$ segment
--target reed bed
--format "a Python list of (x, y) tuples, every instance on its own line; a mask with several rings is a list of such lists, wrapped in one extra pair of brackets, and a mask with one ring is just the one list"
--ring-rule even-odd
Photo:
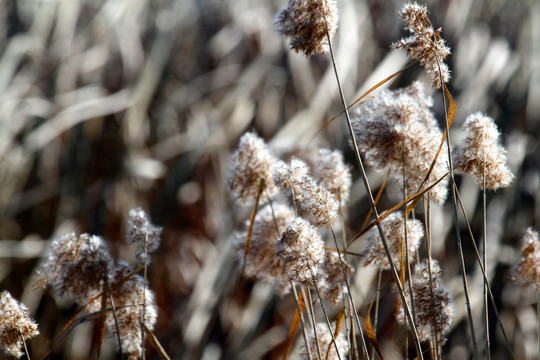
[(540, 4), (532, 0), (462, 1), (409, 4), (403, 1), (344, 0), (238, 1), (25, 0), (0, 2), (0, 219), (0, 343), (3, 357), (91, 359), (139, 358), (208, 359), (537, 359), (539, 355), (539, 227), (540, 159), (537, 149), (540, 130)]

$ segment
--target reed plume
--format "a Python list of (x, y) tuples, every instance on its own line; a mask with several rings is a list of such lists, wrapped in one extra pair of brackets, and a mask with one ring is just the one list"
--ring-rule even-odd
[(248, 205), (254, 202), (261, 190), (261, 181), (263, 181), (270, 196), (276, 191), (272, 176), (277, 160), (271, 152), (264, 141), (254, 133), (249, 132), (244, 134), (241, 138), (236, 151), (232, 154), (229, 164), (229, 170), (227, 178), (227, 187), (234, 200), (241, 205)]
[[(445, 335), (449, 330), (451, 325), (454, 313), (454, 309), (453, 300), (449, 292), (442, 279), (441, 270), (436, 260), (431, 260), (431, 274), (430, 274), (428, 262), (426, 260), (414, 266), (416, 267), (411, 279), (414, 303), (416, 326), (420, 340), (423, 341), (430, 339), (434, 340), (439, 346), (444, 344), (446, 340)], [(403, 306), (401, 305), (397, 316), (398, 322), (403, 324), (405, 321)], [(405, 292), (408, 303), (411, 301), (409, 293)]]
[(21, 348), (25, 346), (24, 341), (33, 337), (39, 334), (37, 325), (29, 316), (28, 308), (23, 304), (14, 299), (8, 291), (4, 291), (0, 293), (0, 345), (6, 354), (19, 358), (24, 354)]
[(469, 115), (463, 125), (463, 130), (467, 134), (461, 145), (454, 150), (452, 155), (455, 172), (468, 175), (483, 188), (485, 179), (485, 185), (486, 189), (494, 190), (508, 187), (513, 180), (514, 176), (506, 164), (507, 162), (506, 151), (499, 142), (500, 135), (492, 118), (478, 112), (474, 114)]
[[(373, 100), (358, 109), (352, 120), (352, 125), (359, 149), (367, 164), (381, 170), (389, 168), (396, 180), (401, 183), (405, 178), (405, 185), (408, 196), (416, 193), (425, 178), (436, 155), (443, 135), (430, 109), (433, 104), (432, 98), (424, 93), (421, 82), (416, 82), (405, 88), (392, 91), (385, 90), (376, 95)], [(447, 196), (448, 179), (444, 179), (428, 192), (430, 198), (440, 204), (444, 202)], [(441, 178), (447, 171), (446, 162), (443, 157), (439, 156), (428, 179), (428, 185)], [(403, 166), (405, 161), (406, 174), (403, 174)]]
[[(399, 269), (402, 257), (406, 255), (400, 253), (405, 240), (405, 236), (403, 216), (402, 212), (394, 212), (384, 219), (381, 223), (388, 245), (394, 265)], [(364, 260), (364, 266), (373, 265), (378, 265), (385, 269), (389, 269), (390, 265), (383, 247), (381, 238), (377, 228), (372, 228), (364, 235), (367, 243), (361, 253)], [(416, 251), (424, 235), (424, 228), (421, 222), (415, 219), (407, 219), (407, 237), (409, 260), (411, 264), (414, 260)]]
[(441, 36), (441, 29), (434, 30), (429, 20), (427, 12), (427, 8), (416, 3), (408, 3), (400, 10), (399, 14), (406, 22), (406, 28), (411, 34), (410, 36), (402, 39), (392, 45), (395, 49), (402, 49), (406, 51), (409, 57), (420, 62), (424, 68), (427, 75), (435, 87), (440, 88), (443, 83), (448, 83), (450, 79), (450, 71), (447, 65), (444, 61), (451, 52), (445, 41)]
[(274, 24), (277, 32), (289, 38), (291, 49), (297, 52), (301, 52), (308, 56), (325, 53), (328, 49), (327, 32), (331, 38), (337, 29), (338, 14), (336, 4), (334, 0), (289, 0), (286, 7), (279, 11), (275, 17)]

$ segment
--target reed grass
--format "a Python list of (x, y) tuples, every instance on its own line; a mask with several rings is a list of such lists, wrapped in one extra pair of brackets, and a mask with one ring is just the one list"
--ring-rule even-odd
[[(431, 2), (426, 8), (393, 1), (382, 6), (372, 1), (292, 1), (254, 2), (190, 0), (154, 1), (100, 0), (96, 2), (52, 0), (0, 3), (0, 128), (0, 288), (25, 306), (6, 343), (7, 322), (0, 323), (0, 346), (15, 356), (43, 358), (299, 359), (457, 358), (538, 359), (538, 295), (537, 262), (532, 229), (537, 228), (538, 166), (537, 57), (539, 6), (531, 1)], [(484, 157), (473, 166), (467, 157), (480, 152), (462, 149), (482, 138), (469, 125), (469, 117), (491, 117), (497, 133), (496, 150), (507, 154), (501, 159)], [(443, 327), (433, 313), (451, 316), (451, 325)], [(453, 313), (436, 306), (453, 298)], [(396, 218), (402, 222), (391, 235), (388, 223)], [(315, 251), (313, 241), (295, 241), (300, 237), (321, 238)], [(364, 251), (372, 241), (380, 247), (370, 255)], [(376, 157), (391, 148), (396, 150), (384, 161)], [(391, 125), (399, 124), (404, 141), (399, 140)], [(20, 326), (36, 323), (39, 335)], [(417, 221), (424, 232), (415, 243)], [(274, 255), (287, 244), (283, 259)], [(430, 151), (415, 153), (411, 144)], [(371, 267), (368, 256), (380, 256)]]

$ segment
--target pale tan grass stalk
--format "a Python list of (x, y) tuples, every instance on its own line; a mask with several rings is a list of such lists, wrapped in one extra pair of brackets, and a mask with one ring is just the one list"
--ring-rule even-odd
[[(312, 270), (310, 266), (310, 271), (312, 275), (312, 279), (317, 296), (327, 325), (328, 326), (328, 330), (331, 336), (333, 345), (334, 345), (338, 359), (341, 360), (339, 349), (337, 345), (329, 318), (325, 308), (321, 294), (319, 290), (313, 269)], [(346, 277), (345, 273), (344, 271), (344, 276)], [(322, 356), (321, 359), (323, 359)]]
[(23, 304), (14, 299), (8, 291), (4, 291), (0, 293), (0, 348), (8, 354), (17, 358), (21, 357), (24, 353), (20, 350), (23, 346), (24, 352), (29, 360), (30, 358), (26, 344), (26, 339), (29, 339), (39, 334), (37, 325), (29, 316), (29, 309)]
[[(360, 332), (362, 343), (362, 347), (365, 355), (366, 355), (369, 360), (370, 358), (367, 348), (367, 345), (365, 341), (364, 334), (360, 321), (359, 316), (353, 301), (351, 287), (346, 275), (346, 271), (345, 264), (342, 258), (340, 249), (337, 242), (337, 238), (332, 228), (331, 230), (339, 259), (340, 264), (342, 268), (342, 272), (344, 276), (344, 281), (347, 289), (347, 293), (352, 307), (357, 326)], [(369, 314), (366, 315), (369, 316)]]
[[(482, 218), (483, 216), (482, 224), (483, 228), (482, 245), (482, 262), (485, 270), (487, 267), (487, 206), (486, 179), (485, 166), (483, 166), (482, 173)], [(489, 322), (489, 314), (487, 288), (488, 290), (488, 278), (486, 273), (486, 276), (483, 276), (483, 291), (484, 313), (484, 327), (486, 343), (485, 352), (486, 350), (486, 359), (489, 360), (491, 359), (490, 345)]]
[[(358, 146), (355, 139), (351, 121), (338, 72), (331, 40), (327, 30), (327, 35), (331, 58), (335, 74), (340, 96), (345, 112), (348, 127), (354, 149), (354, 151), (359, 167), (362, 179), (368, 195), (368, 201), (376, 220), (378, 220), (379, 215), (374, 202), (372, 193), (363, 164), (362, 160), (359, 153)], [(381, 225), (377, 221), (377, 227), (379, 231), (383, 244), (391, 269), (391, 271), (398, 289), (399, 294), (403, 302), (406, 314), (411, 324), (413, 324), (412, 331), (418, 358), (423, 360), (423, 357), (420, 343), (412, 317), (409, 306), (406, 301), (401, 285), (399, 283), (399, 278), (392, 260), (386, 239)], [(325, 20), (325, 26), (328, 27)]]
[(314, 303), (312, 299), (310, 289), (304, 286), (303, 286), (302, 290), (305, 297), (305, 293), (307, 293), (307, 299), (308, 299), (307, 303), (309, 304), (308, 307), (310, 315), (311, 323), (312, 328), (315, 340), (317, 353), (318, 355), (318, 359), (323, 359), (317, 330), (314, 308)]
[(500, 328), (504, 338), (506, 347), (508, 352), (512, 359), (514, 359), (514, 355), (507, 335), (501, 320), (499, 312), (495, 302), (489, 281), (487, 281), (487, 276), (484, 265), (483, 266), (481, 255), (479, 250), (474, 239), (471, 226), (467, 215), (459, 192), (456, 187), (456, 193), (462, 212), (463, 213), (473, 248), (475, 252), (476, 258), (483, 276), (487, 284), (487, 288), (489, 297), (492, 307), (492, 309), (495, 313), (499, 327)]
[[(306, 351), (308, 358), (308, 360), (312, 360), (312, 357), (311, 352), (309, 346), (307, 330), (307, 327), (304, 319), (303, 312), (301, 308), (298, 296), (298, 293), (294, 284), (294, 282), (290, 281), (290, 285), (294, 296), (295, 302), (299, 316), (302, 328), (302, 332), (305, 344), (307, 350)], [(304, 297), (304, 304), (306, 303), (306, 299)]]
[(120, 329), (117, 316), (115, 303), (112, 294), (110, 285), (108, 280), (106, 276), (104, 281), (106, 286), (107, 294), (108, 297), (111, 305), (111, 309), (114, 321), (114, 325), (116, 329), (116, 335), (118, 343), (121, 359), (124, 359), (124, 356), (122, 344), (122, 340), (120, 336)]

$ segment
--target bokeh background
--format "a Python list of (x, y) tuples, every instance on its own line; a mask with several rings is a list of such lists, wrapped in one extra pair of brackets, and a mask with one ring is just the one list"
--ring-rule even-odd
[[(225, 185), (229, 157), (242, 133), (253, 130), (268, 141), (293, 143), (307, 153), (321, 146), (342, 150), (358, 179), (342, 116), (319, 132), (326, 122), (341, 111), (335, 78), (328, 55), (308, 58), (290, 51), (286, 40), (274, 33), (273, 16), (286, 2), (273, 0), (1, 0), (0, 7), (0, 288), (26, 303), (42, 334), (28, 343), (33, 358), (39, 359), (53, 347), (52, 358), (91, 359), (95, 340), (93, 323), (82, 324), (60, 343), (55, 337), (78, 309), (69, 299), (56, 302), (49, 289), (34, 289), (34, 274), (52, 239), (71, 230), (104, 236), (115, 258), (133, 261), (133, 251), (125, 241), (127, 211), (140, 205), (163, 230), (163, 241), (149, 269), (150, 288), (156, 292), (159, 315), (155, 333), (170, 356), (176, 359), (280, 359), (295, 304), (289, 297), (281, 298), (270, 285), (238, 280), (237, 262), (229, 247), (232, 234), (241, 228), (250, 211), (231, 203)], [(449, 86), (458, 108), (451, 140), (462, 139), (459, 127), (469, 113), (481, 111), (493, 117), (500, 128), (515, 178), (511, 188), (488, 193), (488, 274), (516, 359), (535, 359), (538, 355), (535, 289), (512, 283), (508, 271), (519, 259), (519, 239), (525, 226), (540, 226), (540, 152), (537, 145), (540, 126), (540, 3), (533, 0), (427, 1), (432, 23), (440, 27), (453, 52), (448, 62), (454, 76)], [(403, 54), (389, 49), (405, 32), (396, 14), (403, 1), (338, 0), (339, 28), (334, 40), (338, 67), (348, 102), (409, 62)], [(446, 279), (457, 303), (454, 327), (443, 350), (445, 359), (465, 359), (471, 356), (456, 248), (451, 204), (435, 210), (434, 257), (440, 259)], [(481, 197), (477, 187), (467, 179), (457, 179), (478, 242), (482, 233)], [(346, 224), (351, 235), (358, 231), (368, 208), (361, 182), (355, 181)], [(469, 240), (464, 240), (467, 269), (473, 288), (473, 307), (481, 337), (481, 281)], [(359, 309), (364, 316), (375, 289), (370, 270), (362, 269), (355, 279)], [(391, 359), (400, 338), (384, 324), (378, 330), (383, 349)], [(417, 66), (384, 85), (391, 88), (402, 87), (424, 76)], [(509, 358), (492, 316), (492, 359)], [(101, 358), (115, 358), (114, 341), (107, 339)], [(433, 91), (437, 118), (444, 120), (441, 95)], [(385, 209), (400, 200), (389, 193), (380, 202)], [(384, 175), (368, 173), (376, 189)], [(469, 239), (463, 220), (459, 224), (464, 239)], [(386, 289), (388, 300), (392, 292), (388, 283)], [(149, 348), (148, 358), (158, 356)]]

